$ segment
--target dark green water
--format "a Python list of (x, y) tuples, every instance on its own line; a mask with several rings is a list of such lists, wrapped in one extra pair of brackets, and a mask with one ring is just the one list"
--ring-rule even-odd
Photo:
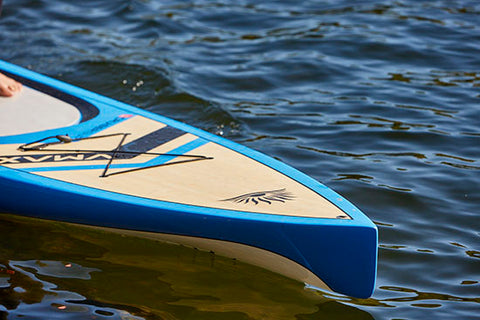
[(47, 222), (0, 216), (0, 319), (280, 319), (480, 319), (480, 3), (476, 1), (202, 1), (115, 1), (6, 0), (0, 23), (0, 58), (85, 88), (213, 132), (284, 161), (338, 191), (362, 209), (379, 227), (380, 244), (377, 288), (372, 299), (358, 300), (304, 289), (302, 285), (268, 272), (204, 252)]

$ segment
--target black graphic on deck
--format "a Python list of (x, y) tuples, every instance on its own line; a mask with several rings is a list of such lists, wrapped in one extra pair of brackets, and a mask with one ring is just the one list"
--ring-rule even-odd
[[(49, 152), (40, 154), (36, 153), (29, 153), (25, 155), (0, 155), (0, 165), (5, 164), (38, 163), (74, 161), (83, 161), (106, 160), (111, 159), (113, 150), (73, 150), (57, 149), (51, 148), (57, 145), (78, 141), (82, 141), (92, 139), (99, 139), (123, 134), (111, 134), (113, 135), (87, 137), (87, 138), (72, 139), (67, 135), (62, 135), (49, 137), (21, 146), (20, 149), (24, 151)], [(187, 133), (171, 126), (167, 126), (153, 132), (121, 146), (121, 149), (115, 151), (116, 154), (115, 159), (131, 159), (139, 155), (145, 154), (149, 154), (148, 151), (175, 139)], [(159, 155), (161, 154), (151, 153), (153, 155)], [(62, 152), (60, 153), (50, 153), (52, 152)]]
[(123, 153), (129, 151), (134, 152), (138, 155), (140, 153), (144, 153), (150, 150), (175, 139), (185, 134), (185, 132), (173, 127), (167, 126), (162, 128), (126, 144), (121, 147), (116, 157), (118, 159), (129, 159), (135, 156), (135, 154)]
[[(144, 136), (129, 143), (123, 144), (131, 133), (116, 133), (79, 138), (73, 138), (68, 135), (59, 135), (46, 137), (39, 140), (24, 144), (17, 148), (29, 155), (0, 156), (0, 165), (6, 164), (31, 163), (66, 161), (74, 161), (97, 160), (101, 158), (108, 160), (100, 177), (105, 178), (110, 176), (148, 169), (187, 163), (197, 161), (214, 159), (210, 156), (166, 152), (168, 153), (151, 152), (156, 146), (162, 145), (183, 135), (185, 132), (178, 129), (167, 126)], [(115, 148), (111, 150), (69, 149), (56, 149), (55, 146), (62, 145), (67, 145), (73, 142), (89, 140), (110, 138), (116, 136), (121, 137)], [(130, 166), (121, 171), (109, 172), (114, 160), (121, 159), (130, 159), (140, 155), (151, 156), (155, 158), (143, 163), (139, 163), (132, 167)], [(33, 154), (30, 152), (63, 152), (60, 154)], [(155, 161), (158, 157), (166, 157), (170, 160)], [(76, 147), (73, 143), (72, 147)]]
[(274, 202), (279, 202), (284, 203), (287, 201), (294, 200), (295, 196), (284, 188), (282, 189), (268, 191), (264, 191), (254, 192), (222, 200), (220, 201), (229, 201), (237, 203), (245, 203), (243, 204), (253, 203), (256, 205), (260, 203), (260, 202), (270, 204)]

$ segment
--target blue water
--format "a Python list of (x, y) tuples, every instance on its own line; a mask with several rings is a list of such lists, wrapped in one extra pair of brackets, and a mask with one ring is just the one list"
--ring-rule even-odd
[(7, 0), (0, 21), (0, 58), (13, 63), (218, 134), (286, 162), (336, 190), (364, 211), (378, 225), (380, 241), (378, 279), (374, 296), (366, 301), (303, 289), (303, 285), (250, 266), (186, 248), (106, 234), (99, 231), (82, 231), (51, 223), (0, 216), (0, 318), (59, 319), (480, 319), (480, 3), (476, 1), (225, 1), (159, 1), (153, 0), (109, 1)]

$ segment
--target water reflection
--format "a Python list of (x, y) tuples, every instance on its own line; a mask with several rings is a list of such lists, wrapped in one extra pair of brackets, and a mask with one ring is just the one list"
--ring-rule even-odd
[(343, 314), (342, 319), (347, 320), (372, 320), (375, 318), (367, 312), (361, 310), (335, 301), (332, 301), (317, 305), (318, 311), (314, 313), (307, 315), (302, 314), (296, 315), (296, 319), (301, 320), (308, 320), (337, 319), (341, 313)]
[[(302, 284), (264, 270), (244, 264), (238, 261), (224, 258), (211, 253), (145, 239), (133, 238), (97, 230), (57, 223), (6, 215), (1, 215), (0, 220), (0, 241), (13, 250), (3, 257), (0, 278), (0, 301), (9, 316), (28, 314), (30, 318), (42, 318), (79, 319), (88, 315), (98, 318), (147, 319), (295, 319), (316, 319), (320, 316), (338, 313), (338, 317), (358, 315), (366, 319), (371, 319), (369, 314), (354, 307), (336, 302), (317, 292), (304, 289)], [(24, 246), (20, 240), (29, 238), (29, 245)]]
[(467, 302), (480, 303), (480, 297), (476, 298), (459, 297), (447, 294), (436, 293), (432, 292), (423, 292), (413, 289), (405, 288), (394, 286), (381, 286), (379, 289), (395, 292), (399, 292), (404, 293), (409, 295), (395, 298), (391, 298), (383, 299), (383, 301), (390, 302), (407, 302), (432, 300), (445, 301), (456, 301)]
[[(0, 215), (0, 239), (10, 251), (2, 253), (3, 258), (0, 262), (0, 315), (17, 316), (28, 314), (31, 319), (57, 318), (62, 319), (80, 319), (90, 316), (100, 319), (330, 319), (374, 319), (368, 308), (374, 313), (376, 308), (392, 308), (406, 303), (415, 308), (439, 308), (446, 302), (480, 303), (480, 297), (463, 297), (396, 286), (379, 285), (375, 297), (368, 299), (356, 299), (330, 293), (303, 289), (301, 284), (272, 273), (206, 252), (144, 239), (127, 237), (98, 230), (7, 215)], [(453, 241), (452, 246), (462, 248), (473, 257), (478, 257), (479, 253)], [(463, 280), (460, 285), (474, 287), (479, 285), (477, 280)], [(407, 246), (381, 244), (382, 249), (403, 249)], [(434, 254), (430, 249), (416, 249), (420, 253)], [(377, 222), (380, 227), (394, 228), (394, 225)], [(28, 239), (30, 243), (21, 242)]]
[(50, 319), (54, 318), (67, 319), (78, 319), (93, 318), (100, 319), (97, 315), (106, 316), (112, 319), (139, 319), (122, 308), (117, 309), (88, 303), (84, 305), (85, 297), (68, 288), (62, 288), (61, 283), (54, 281), (59, 278), (90, 280), (89, 273), (99, 269), (86, 268), (79, 265), (64, 264), (58, 261), (40, 261), (10, 261), (7, 270), (9, 275), (8, 282), (9, 286), (3, 286), (0, 290), (0, 300), (5, 310), (5, 316), (21, 318), (26, 317), (30, 319)]

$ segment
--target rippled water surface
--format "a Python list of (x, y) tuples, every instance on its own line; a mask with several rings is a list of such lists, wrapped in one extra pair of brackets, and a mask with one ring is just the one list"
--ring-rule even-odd
[(213, 132), (284, 161), (319, 180), (351, 200), (378, 225), (380, 239), (378, 279), (374, 296), (366, 301), (303, 289), (302, 285), (266, 271), (207, 253), (170, 245), (52, 223), (0, 215), (0, 318), (51, 319), (468, 319), (480, 319), (480, 3), (476, 1), (227, 1), (87, 0), (83, 1), (39, 0), (6, 0), (0, 20), (0, 58), (82, 87)]

